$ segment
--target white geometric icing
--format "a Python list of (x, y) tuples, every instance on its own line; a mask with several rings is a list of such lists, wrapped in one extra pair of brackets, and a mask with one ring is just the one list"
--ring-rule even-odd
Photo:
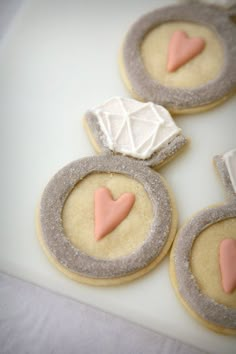
[(181, 131), (181, 129), (177, 127), (168, 111), (163, 107), (150, 102), (146, 103), (142, 103), (133, 99), (125, 98), (115, 97), (112, 98), (102, 105), (91, 110), (96, 115), (100, 127), (105, 136), (106, 141), (105, 144), (110, 150), (126, 155), (141, 159), (147, 159), (159, 148), (164, 144), (168, 143), (172, 138), (178, 135)]
[(234, 150), (229, 151), (223, 155), (224, 160), (228, 171), (233, 188), (236, 194), (236, 149), (232, 149)]

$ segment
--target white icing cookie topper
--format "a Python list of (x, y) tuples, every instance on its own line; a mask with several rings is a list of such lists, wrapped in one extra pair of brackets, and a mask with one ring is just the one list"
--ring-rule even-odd
[(91, 111), (97, 118), (100, 127), (105, 137), (106, 141), (105, 143), (110, 150), (140, 159), (147, 159), (159, 148), (170, 141), (174, 137), (180, 134), (181, 129), (177, 127), (169, 113), (164, 107), (154, 104), (150, 102), (146, 103), (142, 103), (135, 100), (126, 98), (114, 97), (101, 106), (97, 107)]
[(223, 155), (223, 158), (225, 162), (230, 178), (233, 188), (236, 194), (236, 149), (229, 151)]

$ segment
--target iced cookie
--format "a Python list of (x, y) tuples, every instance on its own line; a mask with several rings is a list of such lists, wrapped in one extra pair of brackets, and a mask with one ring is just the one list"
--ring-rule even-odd
[(216, 156), (215, 159), (216, 166), (220, 174), (227, 193), (228, 199), (224, 204), (207, 208), (194, 216), (182, 227), (178, 233), (171, 252), (170, 269), (171, 279), (175, 290), (181, 301), (190, 313), (194, 317), (207, 327), (215, 331), (226, 334), (236, 334), (236, 150), (232, 150), (221, 156)]
[(142, 101), (150, 101), (157, 102), (173, 113), (190, 113), (208, 109), (222, 102), (236, 91), (236, 25), (232, 19), (236, 14), (236, 8), (226, 9), (194, 3), (166, 7), (155, 10), (143, 16), (135, 22), (126, 35), (121, 49), (120, 66), (123, 80), (133, 96)]
[(171, 157), (185, 144), (186, 140), (166, 109), (160, 106), (149, 103), (144, 104), (134, 100), (115, 97), (98, 107), (87, 112), (85, 116), (85, 124), (92, 140), (102, 155), (77, 160), (62, 168), (49, 182), (42, 195), (38, 219), (39, 238), (45, 252), (54, 265), (72, 279), (94, 285), (115, 285), (135, 279), (154, 268), (168, 252), (176, 232), (177, 218), (173, 198), (166, 183), (159, 173), (150, 168), (156, 167)]

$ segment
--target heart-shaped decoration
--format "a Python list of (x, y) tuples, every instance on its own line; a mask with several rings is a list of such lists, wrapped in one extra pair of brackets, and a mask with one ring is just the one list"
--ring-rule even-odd
[(135, 201), (135, 195), (132, 193), (125, 193), (120, 196), (117, 200), (113, 200), (111, 193), (107, 188), (103, 187), (96, 190), (94, 195), (95, 205), (95, 239), (99, 240), (115, 229), (128, 215)]
[(203, 38), (197, 37), (190, 38), (186, 32), (182, 31), (175, 31), (172, 36), (169, 43), (168, 53), (167, 70), (169, 72), (173, 72), (196, 56), (201, 53), (205, 46), (205, 41)]
[(220, 247), (220, 264), (222, 283), (223, 288), (226, 293), (231, 293), (236, 287), (236, 240), (232, 239), (225, 239), (221, 242)]

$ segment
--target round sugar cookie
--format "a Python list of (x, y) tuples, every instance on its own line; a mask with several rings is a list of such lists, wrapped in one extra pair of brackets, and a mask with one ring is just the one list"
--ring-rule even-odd
[(236, 86), (236, 65), (235, 61), (236, 51), (236, 25), (232, 19), (236, 12), (236, 9), (224, 9), (202, 4), (192, 3), (171, 6), (155, 10), (143, 16), (133, 24), (126, 35), (121, 49), (120, 62), (121, 73), (125, 84), (133, 96), (142, 101), (150, 101), (161, 104), (173, 113), (191, 113), (208, 109), (222, 102), (235, 92)]
[(131, 99), (116, 97), (85, 113), (86, 128), (92, 139), (100, 149), (103, 155), (84, 158), (73, 162), (61, 169), (49, 182), (42, 195), (38, 216), (38, 233), (40, 242), (47, 256), (58, 269), (74, 280), (93, 285), (116, 285), (136, 279), (154, 268), (167, 253), (175, 236), (177, 224), (177, 214), (172, 194), (167, 184), (161, 175), (151, 168), (163, 163), (181, 149), (186, 140), (167, 111), (163, 107), (152, 104), (144, 104)]
[[(176, 230), (176, 213), (173, 201), (168, 189), (159, 174), (139, 163), (134, 163), (125, 157), (117, 156), (101, 156), (99, 157), (91, 157), (73, 162), (58, 172), (48, 184), (41, 199), (39, 220), (40, 224), (40, 239), (44, 249), (51, 260), (57, 267), (70, 277), (79, 281), (95, 285), (114, 285), (134, 279), (152, 269), (164, 256), (172, 243)], [(98, 188), (108, 188), (115, 202), (125, 193), (132, 193), (135, 197), (135, 202), (127, 217), (112, 231), (99, 240), (94, 237), (94, 191)], [(106, 221), (107, 214), (103, 217)]]
[(215, 157), (216, 165), (220, 173), (228, 195), (228, 201), (224, 204), (208, 208), (199, 212), (190, 219), (180, 230), (177, 235), (171, 252), (170, 265), (170, 274), (173, 286), (178, 296), (191, 315), (198, 320), (205, 326), (214, 331), (225, 334), (236, 334), (236, 150), (233, 150), (223, 155)]

